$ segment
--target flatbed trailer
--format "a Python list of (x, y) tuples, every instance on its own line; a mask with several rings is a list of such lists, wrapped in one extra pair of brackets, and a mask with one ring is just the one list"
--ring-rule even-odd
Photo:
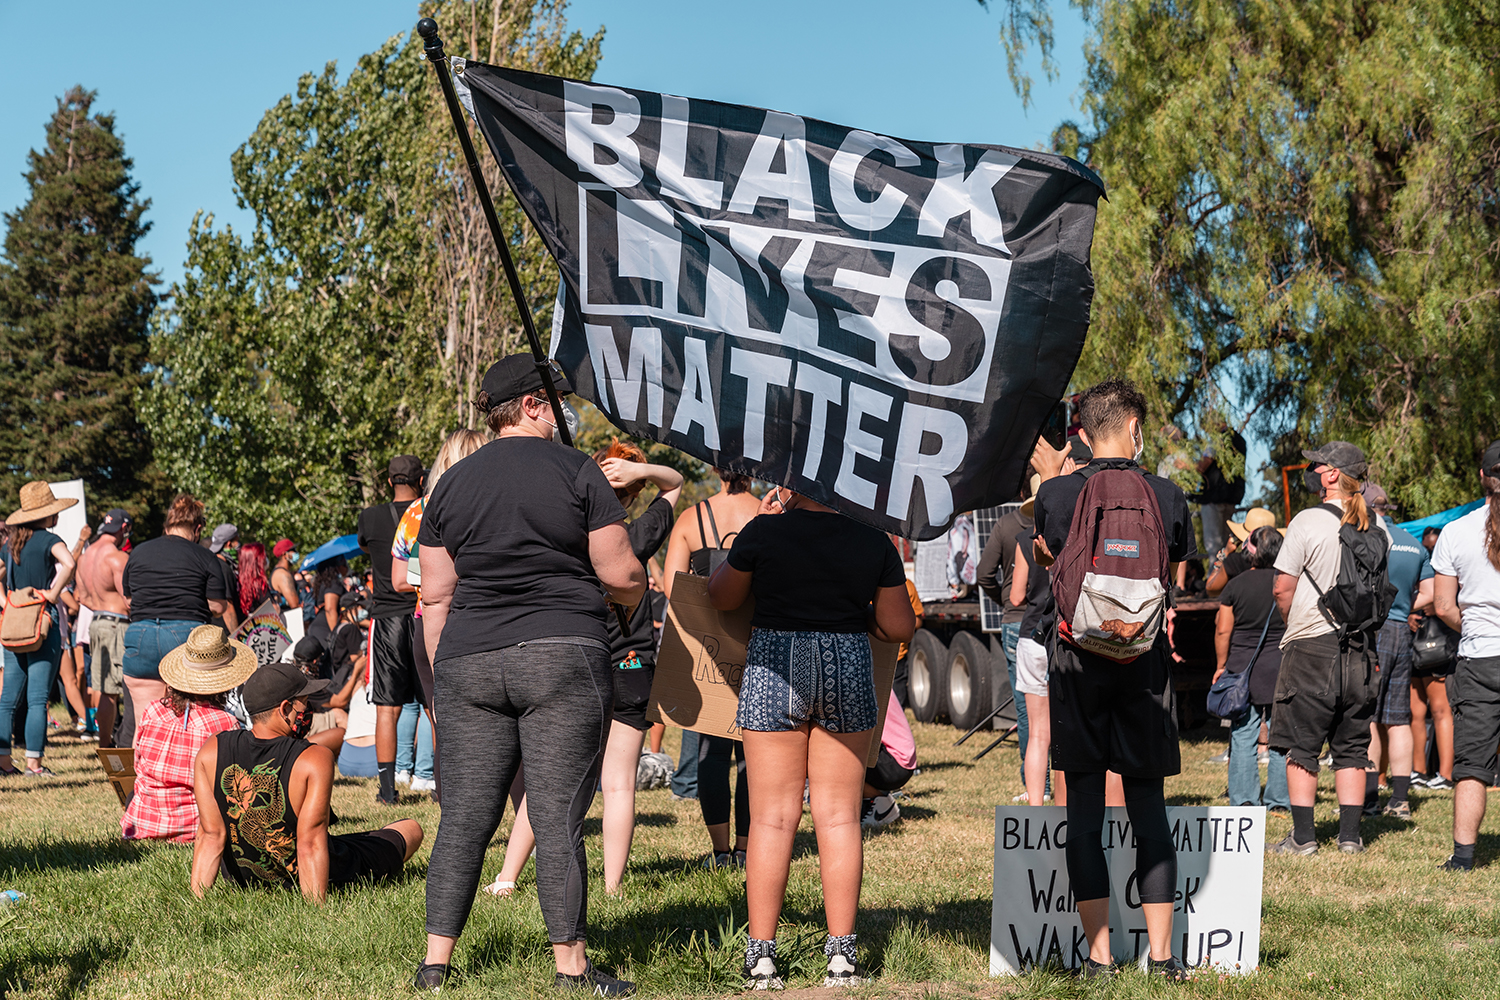
[[(908, 660), (910, 705), (919, 722), (950, 722), (958, 729), (969, 730), (995, 711), (990, 728), (1003, 731), (1015, 725), (1012, 695), (999, 633), (984, 633), (978, 599), (924, 602), (923, 627), (914, 635)], [(1180, 658), (1173, 671), (1179, 727), (1185, 731), (1209, 722), (1206, 701), (1216, 663), (1213, 637), (1219, 599), (1202, 597), (1177, 602), (1172, 632), (1175, 650)]]

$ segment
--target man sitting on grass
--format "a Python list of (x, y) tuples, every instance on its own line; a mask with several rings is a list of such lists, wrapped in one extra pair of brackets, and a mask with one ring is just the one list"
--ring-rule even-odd
[(379, 881), (395, 878), (420, 846), (424, 831), (413, 819), (398, 820), (379, 830), (334, 836), (328, 834), (335, 757), (330, 750), (305, 740), (313, 716), (307, 701), (325, 690), (329, 681), (311, 679), (291, 664), (278, 663), (260, 667), (243, 686), (243, 700), (253, 728), (223, 733), (203, 745), (195, 760), (193, 786), (199, 817), (191, 873), (191, 889), (201, 898), (220, 872), (241, 887), (260, 884), (299, 888), (307, 899), (321, 902), (330, 887), (344, 887), (363, 879)]

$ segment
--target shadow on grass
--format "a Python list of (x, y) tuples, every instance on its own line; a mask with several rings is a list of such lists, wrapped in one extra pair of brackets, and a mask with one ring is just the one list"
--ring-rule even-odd
[(134, 841), (112, 840), (88, 841), (46, 840), (27, 845), (0, 845), (0, 879), (25, 871), (86, 871), (100, 865), (132, 863), (140, 860), (155, 848)]
[[(6, 961), (0, 968), (0, 998), (10, 992), (27, 993), (35, 986), (48, 986), (47, 995), (67, 1000), (87, 994), (91, 976), (101, 968), (116, 964), (130, 951), (124, 940), (95, 938), (69, 952), (61, 954), (53, 950), (33, 946)], [(60, 976), (64, 982), (54, 983)]]
[[(660, 828), (676, 826), (678, 822), (676, 815), (661, 813), (637, 813), (635, 823), (636, 827), (649, 827)], [(596, 817), (588, 817), (583, 822), (582, 829), (585, 836), (596, 836), (602, 834), (602, 818)]]

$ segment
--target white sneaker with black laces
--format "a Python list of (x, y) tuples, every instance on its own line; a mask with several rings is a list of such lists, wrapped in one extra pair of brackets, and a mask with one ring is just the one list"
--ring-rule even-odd
[(762, 955), (753, 966), (746, 966), (744, 973), (744, 984), (742, 988), (747, 991), (781, 990), (785, 988), (783, 979), (777, 971), (774, 958), (768, 955)]
[(881, 794), (865, 801), (861, 819), (861, 826), (866, 829), (877, 829), (890, 825), (900, 818), (899, 806), (889, 794)]
[(833, 988), (860, 986), (868, 982), (868, 978), (860, 967), (842, 954), (835, 954), (829, 958), (827, 970), (823, 984), (824, 987)]

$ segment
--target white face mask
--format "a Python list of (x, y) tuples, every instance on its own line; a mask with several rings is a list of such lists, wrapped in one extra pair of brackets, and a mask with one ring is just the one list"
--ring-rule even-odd
[(1143, 454), (1144, 448), (1144, 437), (1138, 421), (1132, 436), (1135, 447), (1132, 461), (1139, 462)]

